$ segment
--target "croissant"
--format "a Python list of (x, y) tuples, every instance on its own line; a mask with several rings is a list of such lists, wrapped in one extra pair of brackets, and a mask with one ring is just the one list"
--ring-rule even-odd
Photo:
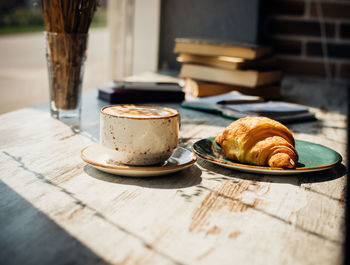
[(265, 117), (244, 117), (230, 124), (221, 135), (217, 136), (215, 140), (221, 147), (226, 157), (232, 160), (243, 163), (247, 163), (260, 166), (266, 166), (284, 168), (294, 168), (298, 160), (298, 155), (295, 146), (294, 137), (287, 127), (276, 121)]

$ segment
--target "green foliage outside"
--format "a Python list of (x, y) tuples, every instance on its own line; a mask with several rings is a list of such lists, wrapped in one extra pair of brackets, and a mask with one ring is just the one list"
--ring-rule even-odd
[[(22, 33), (26, 33), (42, 31), (44, 30), (43, 20), (41, 10), (37, 9), (26, 9), (23, 8), (19, 9), (15, 9), (5, 13), (0, 13), (0, 35), (9, 34)], [(91, 27), (95, 28), (98, 27), (106, 27), (107, 21), (106, 9), (99, 8), (95, 14), (92, 22)]]

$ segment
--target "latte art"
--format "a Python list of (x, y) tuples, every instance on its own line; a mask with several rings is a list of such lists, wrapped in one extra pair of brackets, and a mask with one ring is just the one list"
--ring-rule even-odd
[(153, 106), (147, 106), (125, 105), (118, 105), (116, 106), (111, 106), (103, 109), (103, 112), (110, 115), (119, 117), (136, 118), (157, 118), (171, 116), (177, 113), (175, 113), (175, 112), (166, 108), (162, 108), (162, 107), (157, 108)]

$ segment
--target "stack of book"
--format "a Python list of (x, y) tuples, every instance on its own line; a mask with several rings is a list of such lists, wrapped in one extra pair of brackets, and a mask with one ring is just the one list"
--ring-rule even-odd
[(272, 51), (271, 47), (243, 43), (223, 42), (215, 40), (179, 38), (175, 40), (174, 53), (178, 53), (177, 61), (181, 62), (182, 65), (179, 77), (185, 78), (185, 91), (192, 96), (197, 97), (213, 96), (235, 90), (248, 95), (260, 96), (265, 99), (278, 99), (280, 96), (280, 82), (282, 77), (282, 73), (278, 68), (276, 59), (272, 55)]

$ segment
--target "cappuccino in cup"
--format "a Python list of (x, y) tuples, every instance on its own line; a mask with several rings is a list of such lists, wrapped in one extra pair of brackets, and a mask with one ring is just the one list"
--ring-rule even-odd
[(130, 165), (140, 166), (160, 164), (169, 158), (177, 146), (180, 120), (180, 116), (178, 111), (174, 109), (159, 106), (137, 105), (115, 105), (102, 108), (100, 114), (100, 144), (104, 147), (113, 150), (111, 159), (119, 163)]

